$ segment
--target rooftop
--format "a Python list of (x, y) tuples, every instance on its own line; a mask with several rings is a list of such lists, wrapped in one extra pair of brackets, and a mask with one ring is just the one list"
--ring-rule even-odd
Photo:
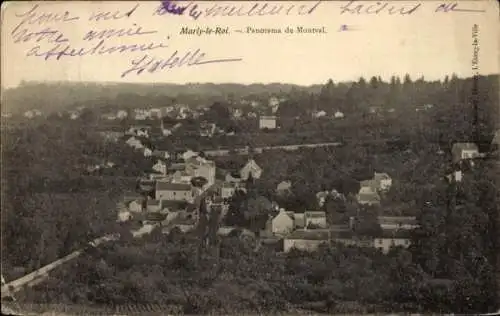
[(409, 239), (411, 236), (411, 231), (399, 230), (383, 230), (381, 234), (375, 237), (376, 238), (399, 239)]
[(326, 216), (325, 212), (321, 211), (307, 211), (304, 213), (306, 217), (313, 218), (319, 218), (326, 217)]
[(167, 182), (163, 181), (157, 181), (156, 186), (156, 190), (161, 190), (180, 191), (191, 191), (192, 188), (190, 184), (176, 183)]
[(478, 146), (474, 143), (457, 143), (453, 144), (452, 150), (478, 150)]
[(401, 216), (379, 216), (377, 217), (379, 224), (398, 224), (417, 225), (418, 223), (416, 217), (412, 216), (405, 216), (407, 217)]
[(297, 230), (285, 238), (286, 239), (290, 240), (291, 239), (298, 240), (296, 239), (303, 240), (322, 240), (326, 241), (329, 240), (329, 232), (324, 230)]

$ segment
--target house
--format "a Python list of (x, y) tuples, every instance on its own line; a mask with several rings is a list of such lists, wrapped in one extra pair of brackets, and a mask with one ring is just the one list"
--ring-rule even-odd
[(336, 111), (334, 114), (334, 118), (339, 119), (344, 118), (344, 113), (339, 111)]
[(182, 154), (181, 155), (182, 159), (187, 160), (193, 157), (196, 157), (200, 154), (197, 152), (195, 152), (191, 150), (188, 150)]
[(153, 165), (152, 169), (157, 172), (158, 172), (163, 175), (167, 175), (167, 172), (168, 168), (166, 163), (162, 160), (158, 160), (156, 164), (154, 165)]
[(236, 191), (237, 190), (241, 190), (245, 191), (245, 188), (241, 187), (240, 186), (238, 183), (230, 182), (223, 182), (219, 190), (220, 197), (224, 199), (228, 199), (232, 197)]
[(291, 186), (292, 186), (290, 181), (281, 181), (277, 186), (276, 190), (277, 194), (282, 195), (290, 192), (291, 190)]
[(127, 144), (132, 147), (136, 149), (140, 149), (144, 147), (141, 141), (135, 137), (133, 136), (126, 141), (126, 145)]
[(259, 121), (259, 128), (262, 129), (276, 129), (276, 116), (260, 116)]
[(472, 143), (455, 143), (452, 148), (452, 159), (454, 163), (467, 159), (472, 159), (478, 157), (479, 157), (479, 152), (478, 147), (476, 144)]
[(411, 245), (410, 238), (410, 234), (408, 231), (394, 230), (383, 230), (382, 234), (374, 238), (374, 247), (380, 250), (384, 253), (388, 253), (392, 247), (402, 247), (407, 248)]
[(235, 119), (240, 119), (243, 115), (243, 111), (241, 109), (235, 108), (232, 111), (232, 117)]
[(194, 201), (195, 195), (190, 184), (178, 183), (172, 183), (168, 181), (163, 181), (159, 180), (156, 182), (155, 193), (156, 199), (161, 200), (181, 201), (185, 201), (190, 203)]
[(445, 176), (449, 183), (450, 182), (461, 182), (463, 177), (463, 174), (461, 170), (456, 170), (449, 173)]
[(356, 197), (357, 200), (359, 204), (366, 205), (379, 205), (380, 203), (380, 197), (377, 191), (377, 186), (378, 188), (377, 182), (374, 180), (364, 180), (366, 181), (361, 181), (360, 185), (360, 189)]
[(30, 110), (25, 112), (24, 111), (24, 116), (27, 118), (33, 118), (37, 116), (41, 116), (41, 112), (38, 110)]
[(268, 101), (268, 106), (270, 107), (274, 107), (279, 106), (280, 102), (280, 100), (276, 97), (270, 97)]
[(116, 115), (117, 118), (119, 119), (123, 119), (127, 117), (128, 116), (128, 112), (124, 110), (119, 110)]
[(143, 153), (144, 157), (151, 157), (153, 153), (153, 151), (149, 148), (144, 148), (144, 149)]
[(305, 213), (293, 213), (294, 225), (295, 228), (302, 228), (306, 227)]
[(147, 212), (160, 212), (162, 208), (160, 200), (153, 199), (149, 199), (148, 201), (147, 199), (146, 208)]
[(491, 146), (493, 150), (497, 150), (500, 149), (500, 130), (498, 130), (496, 131), (491, 143)]
[(240, 175), (242, 180), (246, 180), (250, 177), (250, 173), (254, 179), (258, 179), (260, 178), (262, 174), (262, 170), (253, 159), (250, 159), (247, 163), (240, 171)]
[(70, 113), (70, 118), (71, 120), (75, 120), (79, 118), (80, 117), (80, 113), (75, 111), (74, 111)]
[(184, 170), (180, 171), (177, 171), (172, 175), (171, 180), (172, 183), (180, 183), (189, 184), (191, 183), (192, 175), (188, 173)]
[(153, 108), (149, 110), (149, 117), (153, 119), (158, 119), (162, 117), (162, 110), (158, 108)]
[(313, 112), (312, 116), (315, 118), (319, 118), (324, 117), (328, 114), (325, 111), (321, 110), (322, 111), (317, 111)]
[(128, 203), (128, 210), (131, 212), (138, 213), (143, 211), (143, 202), (139, 200), (134, 200)]
[(321, 192), (317, 192), (316, 195), (317, 202), (319, 207), (323, 207), (325, 203), (327, 198), (330, 194), (328, 191), (319, 191)]
[(377, 216), (377, 220), (379, 224), (383, 230), (409, 230), (417, 228), (419, 226), (416, 217), (393, 216)]
[(356, 197), (359, 204), (366, 205), (380, 205), (380, 197), (378, 193), (377, 192), (373, 192), (371, 193), (359, 193)]
[(154, 150), (153, 149), (152, 156), (162, 159), (166, 159), (165, 160), (170, 158), (170, 155), (168, 151), (162, 150), (156, 150), (158, 149)]
[(242, 179), (241, 178), (240, 174), (238, 173), (227, 172), (225, 176), (225, 182), (232, 183), (240, 183)]
[(186, 172), (193, 177), (204, 177), (207, 181), (207, 186), (212, 186), (215, 182), (216, 167), (214, 161), (208, 160), (204, 158), (200, 157), (195, 157), (186, 159)]
[(377, 189), (382, 191), (386, 191), (389, 190), (392, 185), (392, 178), (386, 173), (379, 173), (375, 172), (374, 174), (374, 178), (373, 178), (376, 182)]
[(269, 219), (266, 224), (266, 230), (271, 233), (277, 235), (284, 235), (288, 234), (292, 232), (294, 228), (294, 221), (287, 213), (284, 209), (280, 209), (279, 213), (275, 216)]
[(131, 212), (127, 211), (121, 211), (118, 213), (118, 217), (117, 222), (126, 222), (132, 220), (132, 216)]
[(305, 227), (308, 228), (312, 227), (321, 228), (326, 228), (327, 224), (326, 215), (324, 211), (306, 211), (304, 213)]
[(330, 244), (330, 233), (327, 231), (303, 230), (296, 230), (291, 234), (285, 237), (283, 241), (283, 251), (288, 252), (294, 249), (305, 251), (314, 251), (318, 249), (322, 244)]

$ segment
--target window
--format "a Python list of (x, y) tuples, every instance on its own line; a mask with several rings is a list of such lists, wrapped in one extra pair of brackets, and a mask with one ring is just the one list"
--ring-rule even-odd
[(383, 242), (382, 239), (379, 239), (378, 242), (381, 246)]

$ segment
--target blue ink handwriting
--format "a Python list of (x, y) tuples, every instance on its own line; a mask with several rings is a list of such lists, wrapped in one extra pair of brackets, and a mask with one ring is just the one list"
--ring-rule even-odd
[(365, 4), (360, 4), (355, 0), (351, 0), (346, 4), (340, 7), (341, 11), (340, 12), (341, 15), (346, 13), (359, 15), (364, 14), (368, 15), (373, 14), (378, 14), (383, 12), (392, 15), (396, 14), (403, 15), (409, 15), (415, 12), (421, 7), (421, 3), (415, 4), (399, 4), (396, 2), (382, 2), (378, 1), (375, 3)]
[(44, 49), (39, 45), (33, 47), (27, 52), (26, 56), (40, 57), (45, 60), (55, 58), (55, 60), (59, 60), (63, 57), (79, 57), (97, 55), (103, 55), (107, 54), (109, 55), (117, 53), (119, 54), (128, 53), (142, 52), (160, 49), (169, 47), (167, 44), (150, 42), (148, 45), (143, 43), (139, 44), (106, 45), (105, 39), (101, 41), (92, 47), (88, 48), (75, 48), (68, 44), (64, 45), (59, 43), (53, 46), (49, 49)]
[(122, 19), (131, 17), (134, 12), (138, 9), (139, 5), (140, 4), (137, 4), (128, 10), (123, 12), (121, 10), (117, 10), (113, 12), (111, 11), (100, 12), (100, 11), (93, 12), (88, 19), (90, 21), (96, 21), (94, 22), (113, 20), (120, 20)]
[(168, 59), (160, 59), (150, 56), (147, 54), (137, 59), (131, 61), (132, 66), (121, 74), (122, 78), (132, 74), (139, 75), (145, 72), (153, 73), (159, 71), (186, 66), (188, 67), (208, 64), (233, 62), (242, 61), (242, 58), (230, 58), (206, 59), (206, 54), (199, 49), (194, 50), (196, 51), (189, 51), (185, 53), (180, 53), (176, 50)]
[(301, 5), (285, 3), (265, 3), (261, 2), (255, 3), (247, 3), (241, 2), (237, 4), (214, 4), (213, 6), (204, 9), (199, 7), (196, 3), (192, 1), (181, 7), (177, 6), (171, 1), (163, 1), (161, 6), (156, 9), (153, 15), (162, 15), (167, 14), (183, 15), (187, 12), (188, 16), (196, 20), (202, 16), (207, 18), (221, 16), (255, 16), (290, 15), (310, 15), (319, 7), (323, 0), (319, 0), (312, 4), (301, 4)]
[(69, 22), (80, 19), (78, 18), (80, 17), (72, 15), (69, 11), (65, 11), (62, 13), (54, 13), (38, 12), (39, 6), (40, 5), (36, 4), (31, 9), (26, 12), (20, 13), (16, 13), (15, 16), (22, 19), (14, 28), (11, 33), (13, 35), (17, 33), (21, 27), (27, 27), (33, 25), (41, 25), (50, 23)]
[(155, 30), (143, 30), (142, 26), (139, 26), (135, 23), (133, 23), (133, 27), (128, 28), (114, 29), (104, 29), (99, 31), (93, 30), (88, 31), (84, 36), (83, 40), (87, 41), (91, 41), (97, 39), (101, 40), (106, 39), (120, 37), (129, 37), (133, 36), (153, 34), (159, 32)]
[(162, 2), (162, 6), (164, 10), (168, 13), (176, 15), (182, 15), (187, 8), (187, 6), (176, 6), (178, 5), (174, 2), (176, 1), (167, 0), (163, 0)]
[(435, 12), (442, 12), (446, 13), (451, 12), (485, 12), (485, 10), (472, 9), (468, 9), (458, 8), (458, 3), (454, 2), (456, 3), (441, 4), (436, 8)]

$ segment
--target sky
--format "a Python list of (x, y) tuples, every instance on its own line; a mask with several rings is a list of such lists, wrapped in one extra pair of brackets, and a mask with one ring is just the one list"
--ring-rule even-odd
[[(14, 87), (22, 81), (75, 81), (165, 83), (211, 82), (218, 83), (261, 83), (278, 82), (305, 85), (324, 83), (330, 78), (337, 82), (354, 80), (360, 77), (380, 76), (387, 80), (391, 76), (409, 74), (413, 78), (440, 79), (453, 73), (461, 77), (471, 76), (476, 72), (483, 74), (499, 73), (499, 49), (498, 1), (459, 1), (454, 10), (447, 12), (435, 12), (442, 2), (429, 1), (421, 2), (396, 1), (392, 2), (303, 1), (295, 2), (250, 1), (246, 2), (210, 1), (171, 1), (168, 8), (187, 6), (182, 14), (154, 14), (162, 5), (161, 1), (138, 2), (16, 2), (2, 3), (2, 31), (1, 78), (2, 88)], [(229, 34), (191, 35), (179, 34), (182, 28), (228, 28)], [(254, 14), (266, 2), (268, 6), (261, 13), (277, 5), (283, 6), (279, 15), (244, 15), (255, 5)], [(188, 53), (194, 54), (191, 64), (170, 68), (173, 53), (181, 57)], [(240, 16), (209, 15), (224, 6), (242, 7)], [(94, 47), (100, 42), (100, 38), (89, 39), (88, 32), (107, 32), (99, 49), (106, 47), (108, 53), (98, 54)], [(282, 33), (261, 34), (247, 33), (247, 27), (281, 29)], [(114, 46), (135, 44), (151, 50), (131, 51), (131, 45), (123, 52), (108, 50)], [(297, 33), (297, 27), (325, 29), (327, 33), (307, 34)], [(408, 10), (417, 7), (411, 14), (389, 14), (388, 9), (391, 5)], [(68, 46), (66, 53), (84, 51), (86, 56), (56, 56)], [(188, 14), (195, 5), (202, 14), (196, 20)], [(107, 13), (108, 20), (91, 18), (100, 12)], [(379, 14), (366, 14), (367, 9), (373, 11), (380, 8)], [(116, 36), (119, 29), (131, 36)], [(144, 66), (143, 72), (133, 71), (134, 63), (136, 68)], [(152, 68), (155, 61), (161, 61), (161, 67)], [(296, 31), (292, 34), (283, 32), (288, 27)], [(225, 62), (208, 62), (223, 59), (234, 60)], [(473, 31), (475, 23), (477, 31), (474, 38)], [(446, 2), (449, 9), (454, 2)], [(45, 58), (50, 50), (54, 54)]]

